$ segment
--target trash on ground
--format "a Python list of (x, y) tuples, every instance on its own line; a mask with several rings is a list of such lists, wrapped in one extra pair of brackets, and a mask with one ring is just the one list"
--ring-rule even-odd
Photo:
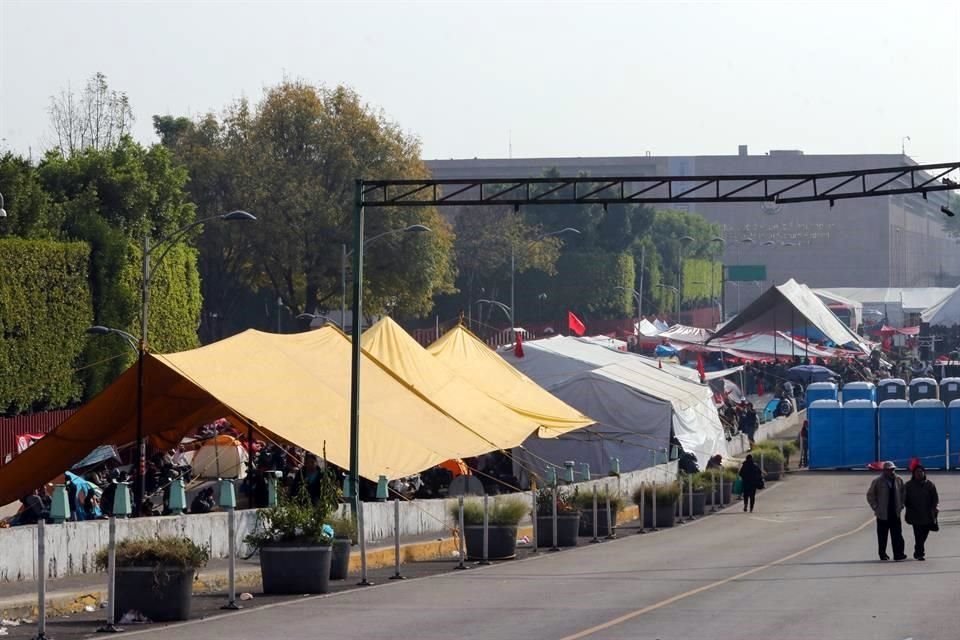
[(134, 610), (130, 610), (123, 615), (119, 621), (119, 624), (150, 624), (152, 621), (139, 611)]
[(458, 550), (454, 550), (452, 553), (452, 557), (457, 558), (461, 557), (460, 556), (460, 552)]
[(6, 627), (0, 627), (0, 636), (7, 636), (9, 632), (8, 631)]
[(530, 538), (527, 536), (523, 536), (517, 540), (517, 544), (521, 544), (523, 545), (530, 544)]
[(93, 612), (97, 609), (93, 606), (91, 605), (87, 605), (84, 607), (84, 611), (89, 613), (92, 612)]
[(254, 599), (254, 595), (248, 592), (245, 592), (240, 595), (240, 600), (243, 601), (248, 601)]
[(19, 626), (22, 622), (19, 620), (3, 619), (0, 622), (0, 627), (14, 626)]

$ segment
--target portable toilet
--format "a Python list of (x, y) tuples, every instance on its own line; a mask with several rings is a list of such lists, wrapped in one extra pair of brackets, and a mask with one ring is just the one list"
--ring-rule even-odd
[(911, 380), (909, 386), (909, 399), (912, 404), (921, 399), (938, 399), (938, 386), (936, 380), (932, 378), (918, 378)]
[(872, 402), (876, 402), (876, 389), (874, 383), (860, 381), (858, 382), (852, 382), (845, 384), (842, 390), (842, 398), (844, 405), (851, 400), (868, 400)]
[(843, 431), (842, 443), (843, 459), (842, 466), (849, 468), (862, 468), (877, 460), (877, 406), (873, 401), (864, 399), (847, 400), (843, 405), (842, 417)]
[(838, 400), (838, 389), (836, 384), (831, 382), (816, 382), (811, 384), (806, 388), (805, 403), (808, 408), (814, 402), (820, 400)]
[(809, 468), (835, 468), (843, 466), (843, 449), (842, 412), (841, 405), (835, 400), (817, 400), (810, 405), (807, 410), (808, 428), (808, 450)]
[[(947, 424), (948, 436), (950, 444), (949, 448), (951, 453), (956, 450), (960, 449), (960, 399), (950, 401), (947, 410)], [(948, 454), (949, 469), (960, 465), (960, 459), (956, 460), (951, 460)]]
[(924, 466), (930, 468), (945, 468), (947, 456), (947, 423), (946, 408), (942, 401), (935, 399), (922, 399), (913, 403), (914, 457), (918, 457)]
[(960, 378), (952, 377), (941, 379), (940, 386), (940, 393), (939, 398), (948, 408), (953, 400), (960, 399)]
[(913, 410), (908, 400), (885, 400), (880, 403), (878, 411), (878, 459), (885, 461), (893, 461), (898, 467), (905, 468), (914, 454)]
[(897, 378), (889, 378), (878, 381), (877, 390), (877, 401), (879, 405), (886, 400), (900, 399), (904, 401), (907, 397), (907, 392), (906, 383), (903, 379)]

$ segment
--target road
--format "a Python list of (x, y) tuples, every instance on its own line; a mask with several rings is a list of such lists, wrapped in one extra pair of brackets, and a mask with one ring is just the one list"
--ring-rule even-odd
[[(933, 476), (944, 498), (941, 533), (930, 535), (927, 562), (880, 563), (876, 556), (875, 532), (864, 498), (869, 474), (799, 474), (760, 493), (755, 514), (744, 514), (738, 507), (675, 529), (646, 535), (628, 534), (618, 540), (513, 562), (318, 598), (306, 598), (156, 630), (129, 631), (123, 635), (168, 640), (237, 640), (281, 637), (443, 639), (458, 638), (575, 640), (729, 638), (735, 637), (801, 639), (902, 640), (906, 638), (951, 640), (960, 637), (956, 615), (960, 533), (960, 476)], [(908, 551), (912, 546), (912, 535), (907, 531)]]

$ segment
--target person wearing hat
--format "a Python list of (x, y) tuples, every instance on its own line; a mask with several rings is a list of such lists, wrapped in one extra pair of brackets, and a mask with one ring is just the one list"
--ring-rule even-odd
[(876, 516), (879, 553), (880, 560), (885, 561), (890, 559), (886, 552), (888, 535), (891, 539), (895, 561), (901, 561), (907, 558), (904, 552), (905, 545), (900, 518), (900, 513), (904, 507), (904, 500), (905, 490), (903, 480), (895, 474), (896, 466), (891, 460), (883, 463), (881, 475), (874, 479), (867, 492), (867, 501)]
[(934, 483), (927, 479), (924, 467), (918, 463), (912, 467), (912, 478), (905, 484), (905, 521), (913, 527), (915, 543), (914, 558), (919, 561), (925, 560), (925, 542), (931, 530), (938, 530), (937, 522), (938, 508), (938, 494)]

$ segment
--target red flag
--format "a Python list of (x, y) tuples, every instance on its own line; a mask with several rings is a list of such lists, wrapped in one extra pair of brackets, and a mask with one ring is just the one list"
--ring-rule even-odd
[(522, 345), (522, 338), (520, 332), (515, 332), (515, 342), (514, 353), (517, 358), (524, 358), (524, 353)]
[(706, 381), (704, 365), (703, 361), (702, 354), (698, 353), (697, 358), (697, 370), (699, 374), (701, 382), (702, 384)]
[(569, 330), (578, 336), (582, 336), (585, 334), (586, 330), (585, 324), (572, 312), (568, 312), (568, 326)]

